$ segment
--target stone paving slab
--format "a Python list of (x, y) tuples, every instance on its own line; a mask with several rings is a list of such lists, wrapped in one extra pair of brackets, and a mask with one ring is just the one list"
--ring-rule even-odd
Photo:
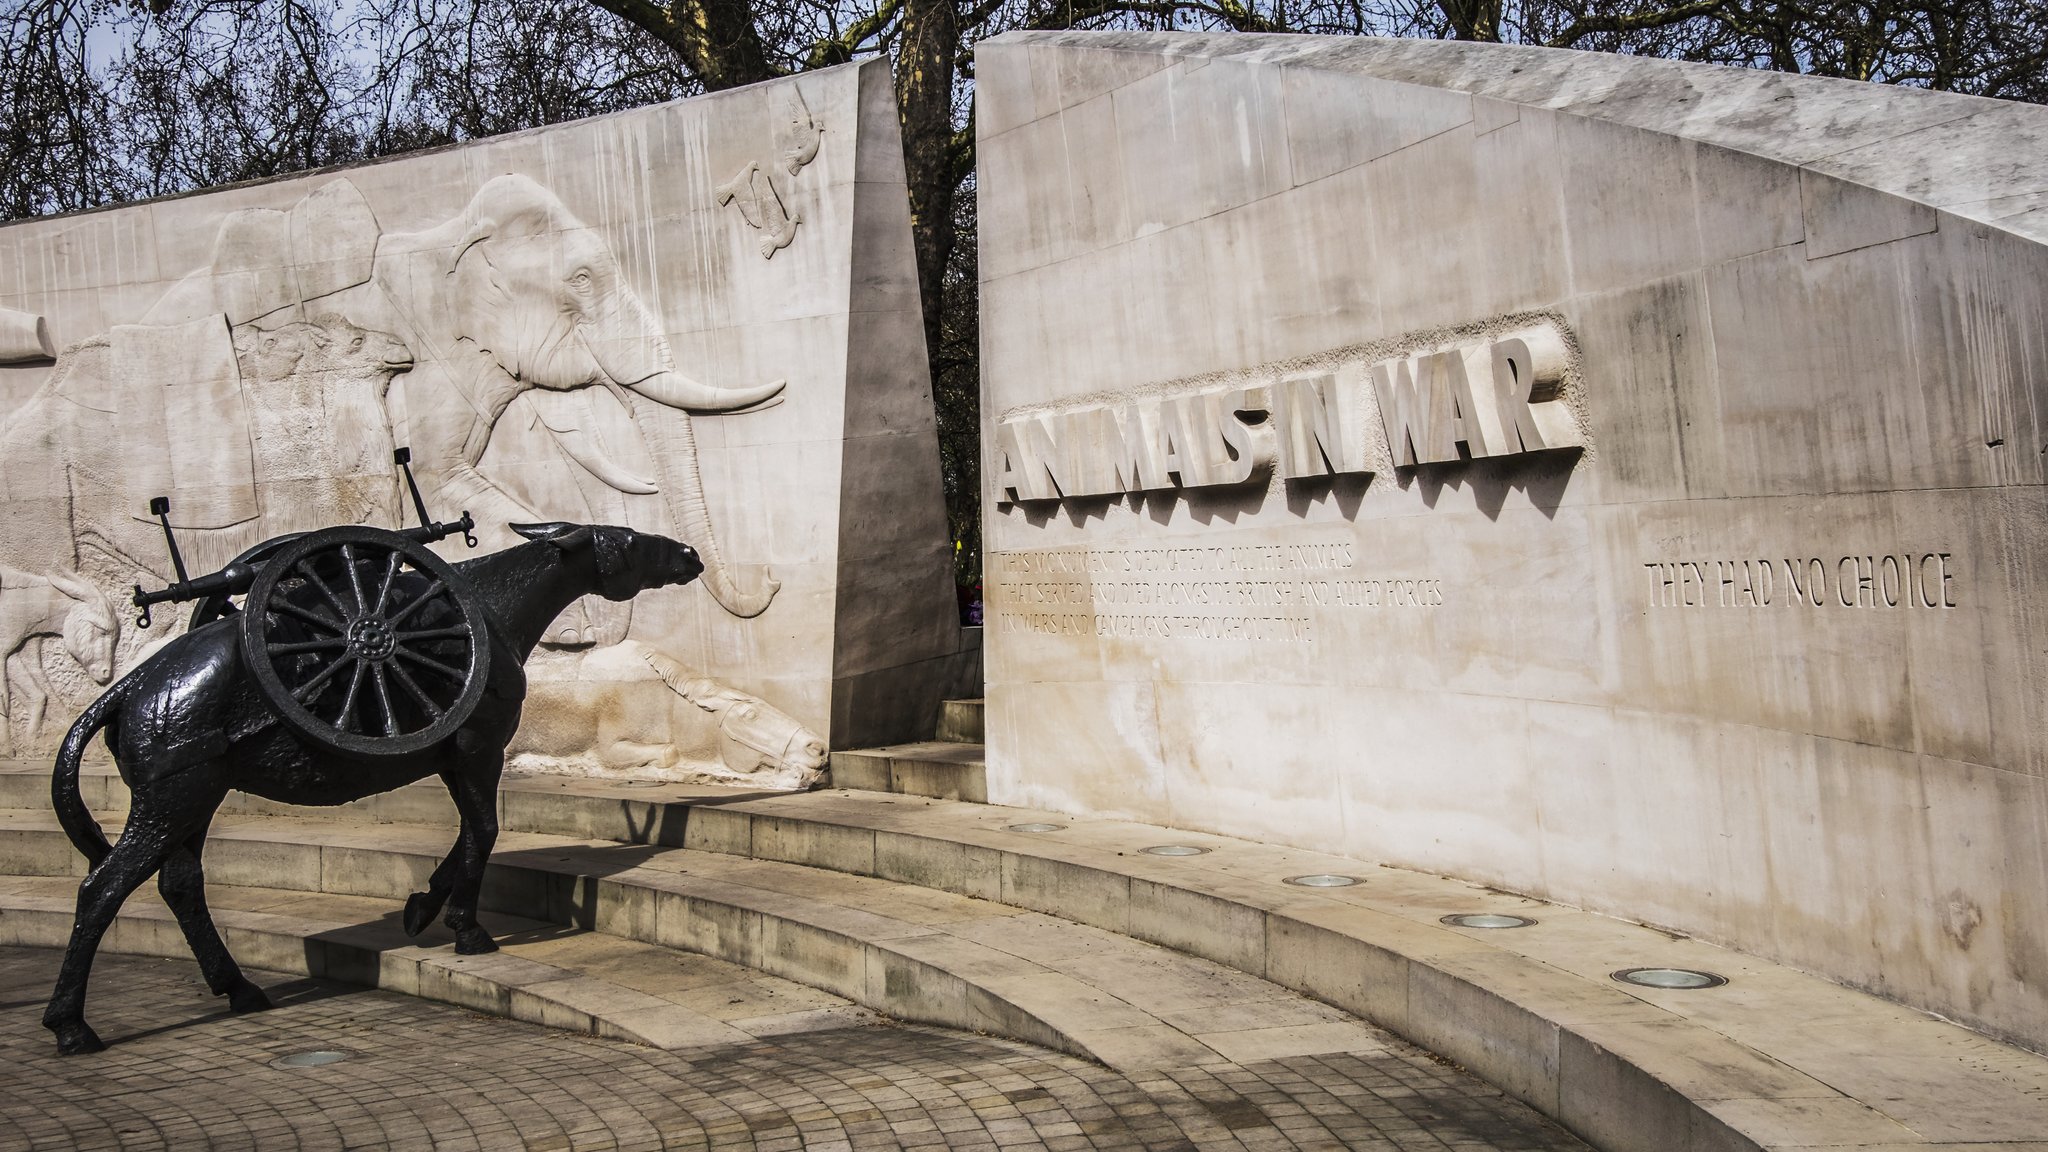
[[(1376, 1053), (1208, 1063), (1131, 1075), (1010, 1041), (876, 1021), (789, 1038), (665, 1052), (543, 1029), (398, 995), (278, 974), (252, 973), (281, 1006), (256, 1016), (230, 1016), (206, 992), (191, 963), (108, 956), (96, 970), (97, 1018), (111, 1048), (98, 1056), (58, 1059), (37, 1019), (59, 958), (54, 951), (0, 947), (0, 1148), (30, 1150), (189, 1150), (528, 1149), (600, 1152), (730, 1149), (846, 1151), (877, 1149), (1201, 1151), (1302, 1150), (1564, 1152), (1585, 1146), (1528, 1108), (1428, 1054), (1397, 1041)], [(277, 1068), (274, 1059), (311, 1050), (345, 1050), (348, 1060), (319, 1067)]]

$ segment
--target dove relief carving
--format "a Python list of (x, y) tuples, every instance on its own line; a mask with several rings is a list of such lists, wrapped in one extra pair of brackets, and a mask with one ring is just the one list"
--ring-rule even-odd
[(716, 189), (718, 204), (735, 203), (748, 226), (767, 233), (759, 242), (763, 258), (772, 258), (774, 252), (787, 246), (793, 239), (800, 219), (785, 208), (769, 174), (751, 160), (734, 178)]
[(815, 122), (798, 88), (792, 85), (785, 88), (778, 96), (778, 117), (775, 127), (775, 134), (783, 165), (789, 175), (794, 176), (818, 154), (823, 130)]
[[(791, 244), (802, 217), (776, 188), (774, 171), (750, 159), (732, 179), (714, 188), (718, 205), (734, 204), (747, 226), (764, 233), (758, 242), (763, 259), (772, 259), (775, 252)], [(818, 155), (824, 129), (816, 123), (799, 89), (793, 84), (786, 86), (776, 95), (772, 134), (780, 168), (791, 180)]]

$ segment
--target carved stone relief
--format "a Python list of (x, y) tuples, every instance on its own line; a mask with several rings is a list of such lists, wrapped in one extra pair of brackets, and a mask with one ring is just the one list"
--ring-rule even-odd
[(508, 750), (513, 770), (597, 776), (631, 775), (688, 783), (736, 784), (781, 789), (807, 788), (819, 780), (828, 756), (824, 739), (761, 699), (707, 679), (663, 651), (629, 639), (607, 647), (536, 658), (532, 701), (542, 706), (535, 720), (524, 725)]
[(15, 755), (13, 706), (18, 692), (26, 704), (25, 728), (32, 740), (44, 724), (52, 689), (45, 671), (43, 648), (49, 639), (59, 640), (65, 654), (99, 686), (111, 680), (119, 635), (119, 621), (108, 598), (93, 584), (74, 573), (54, 570), (41, 577), (0, 565), (0, 755)]
[(0, 364), (29, 362), (54, 358), (56, 351), (49, 334), (46, 320), (38, 315), (0, 307)]
[(413, 366), (411, 351), (397, 337), (333, 319), (318, 324), (297, 322), (268, 331), (249, 326), (236, 330), (234, 342), (243, 395), (248, 408), (256, 490), (263, 510), (264, 537), (357, 522), (392, 526), (401, 520), (398, 488), (392, 465), (394, 443), (385, 405), (391, 378)]
[[(159, 530), (145, 512), (149, 497), (169, 493), (188, 564), (211, 569), (267, 537), (342, 523), (400, 524), (410, 513), (391, 464), (394, 444), (407, 443), (430, 505), (469, 512), (496, 534), (508, 523), (565, 520), (626, 523), (690, 540), (707, 564), (702, 586), (727, 613), (752, 618), (770, 606), (780, 585), (764, 570), (743, 573), (722, 556), (701, 487), (692, 416), (777, 404), (785, 382), (715, 388), (676, 371), (663, 330), (627, 279), (606, 240), (534, 179), (511, 174), (487, 181), (458, 214), (426, 230), (387, 233), (349, 179), (332, 180), (287, 209), (239, 208), (220, 219), (209, 262), (171, 285), (141, 317), (62, 350), (42, 387), (0, 427), (0, 640), (6, 642), (0, 704), (26, 703), (0, 752), (49, 746), (62, 728), (43, 724), (53, 691), (69, 709), (183, 623), (166, 612), (152, 630), (124, 628), (114, 606), (133, 583), (168, 579)], [(620, 642), (630, 626), (630, 607), (594, 599), (569, 611), (547, 642), (571, 648)], [(692, 698), (721, 703), (690, 709), (751, 738), (774, 709), (692, 680)], [(48, 329), (38, 315), (0, 312), (0, 361), (49, 357)], [(556, 463), (551, 480), (486, 462), (496, 443), (523, 439)], [(800, 99), (775, 133), (792, 172), (817, 151)], [(675, 742), (651, 728), (640, 742), (657, 750)], [(651, 753), (649, 763), (682, 763), (683, 754)], [(769, 758), (788, 776), (786, 747)]]
[(750, 160), (734, 178), (716, 189), (719, 204), (733, 203), (749, 226), (766, 234), (758, 241), (763, 258), (772, 258), (775, 251), (787, 246), (794, 238), (799, 218), (785, 207), (768, 173)]
[[(771, 170), (750, 159), (731, 180), (717, 186), (714, 194), (719, 205), (733, 204), (747, 225), (764, 233), (758, 246), (764, 259), (772, 259), (775, 252), (791, 244), (801, 218), (776, 187)], [(796, 85), (783, 87), (772, 136), (777, 153), (775, 165), (792, 177), (813, 160), (819, 150), (823, 129), (816, 124)]]

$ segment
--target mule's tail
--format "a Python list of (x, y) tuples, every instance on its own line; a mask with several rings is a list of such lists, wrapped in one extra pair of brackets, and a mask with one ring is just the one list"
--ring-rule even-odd
[(58, 752), (51, 782), (51, 800), (57, 817), (67, 836), (92, 866), (96, 866), (111, 852), (111, 844), (81, 798), (79, 785), (80, 765), (86, 746), (107, 723), (113, 711), (125, 696), (118, 685), (104, 693), (83, 712), (69, 730)]

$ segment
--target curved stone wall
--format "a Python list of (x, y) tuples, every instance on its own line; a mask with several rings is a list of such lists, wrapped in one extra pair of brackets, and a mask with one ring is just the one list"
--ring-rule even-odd
[(1319, 38), (1065, 33), (1003, 36), (977, 50), (987, 512), (989, 798), (1112, 814), (1356, 854), (1587, 906), (1776, 957), (2032, 1045), (2048, 1047), (2048, 557), (2043, 557), (2048, 393), (2048, 108), (1839, 81), (1509, 46)]

